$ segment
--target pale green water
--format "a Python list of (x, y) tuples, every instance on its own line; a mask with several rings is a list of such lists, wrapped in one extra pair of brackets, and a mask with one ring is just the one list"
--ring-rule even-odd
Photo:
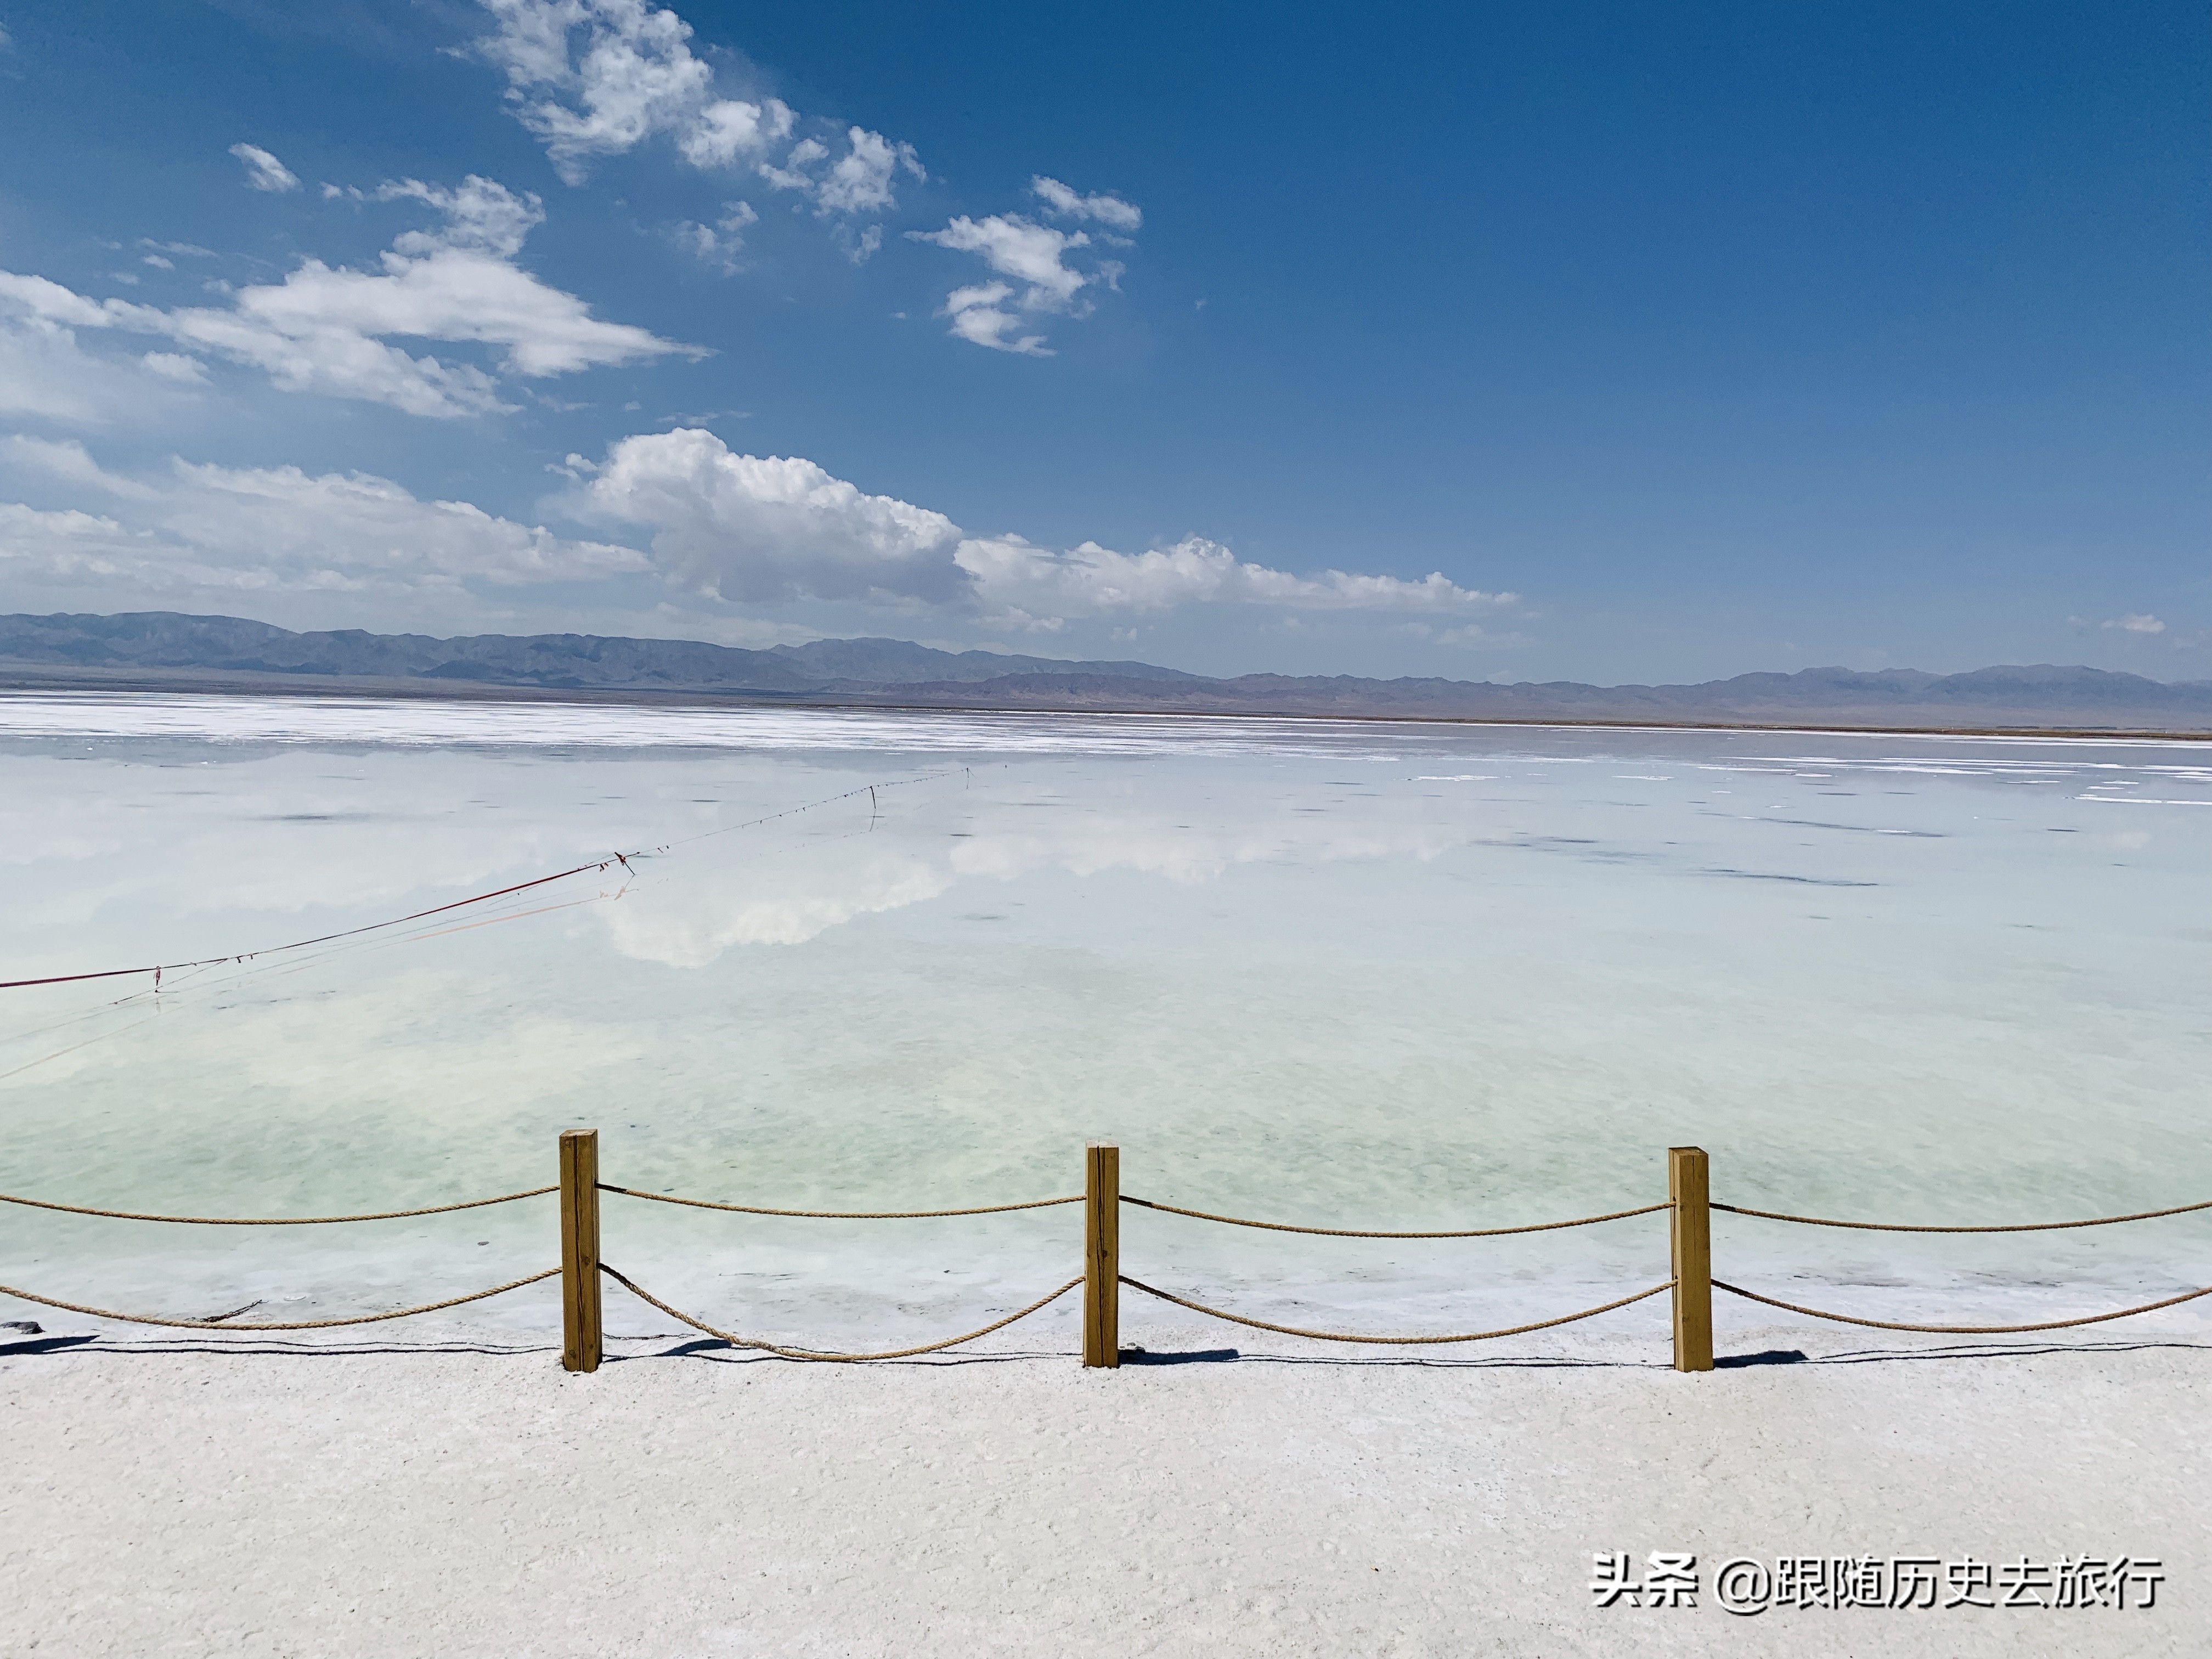
[[(1817, 1214), (1944, 1222), (2063, 1218), (2212, 1199), (2204, 1079), (2212, 1071), (2212, 757), (2197, 746), (1223, 722), (22, 696), (1, 702), (0, 876), (9, 979), (246, 950), (380, 921), (607, 855), (670, 843), (667, 854), (394, 932), (167, 977), (158, 999), (128, 980), (0, 994), (1, 1190), (116, 1207), (271, 1215), (428, 1204), (550, 1181), (558, 1130), (597, 1124), (611, 1182), (791, 1207), (905, 1208), (999, 1201), (1075, 1191), (1085, 1140), (1119, 1140), (1128, 1190), (1199, 1207), (1323, 1224), (1419, 1227), (1545, 1220), (1662, 1199), (1665, 1146), (1696, 1140), (1713, 1152), (1717, 1197)], [(608, 1256), (671, 1297), (750, 1328), (908, 1340), (977, 1322), (1074, 1273), (1077, 1211), (919, 1224), (821, 1224), (703, 1215), (609, 1199)], [(0, 1279), (65, 1297), (151, 1310), (306, 1317), (457, 1292), (552, 1261), (550, 1203), (344, 1230), (204, 1232), (0, 1212)], [(1301, 1312), (1368, 1328), (1449, 1328), (1573, 1306), (1666, 1277), (1663, 1216), (1530, 1238), (1407, 1245), (1235, 1232), (1131, 1212), (1127, 1270), (1267, 1316)], [(2112, 1305), (2212, 1281), (2212, 1225), (2201, 1218), (1990, 1243), (1814, 1231), (1720, 1218), (1717, 1271), (1786, 1296), (1893, 1317)], [(541, 1328), (550, 1304), (534, 1291), (471, 1318)]]

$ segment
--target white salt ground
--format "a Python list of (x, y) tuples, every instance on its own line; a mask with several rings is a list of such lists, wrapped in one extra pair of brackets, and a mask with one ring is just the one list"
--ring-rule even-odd
[[(2193, 1331), (1978, 1346), (1798, 1328), (1733, 1331), (1729, 1350), (1802, 1349), (1809, 1361), (1677, 1376), (1639, 1335), (1421, 1363), (1345, 1363), (1318, 1346), (1147, 1322), (1156, 1351), (1243, 1347), (1243, 1358), (1084, 1371), (1065, 1353), (854, 1367), (808, 1365), (633, 1340), (595, 1376), (568, 1377), (547, 1350), (454, 1343), (98, 1337), (73, 1346), (46, 1337), (0, 1349), (0, 1422), (9, 1480), (0, 1565), (0, 1651), (41, 1655), (557, 1656), (1317, 1655), (2196, 1656), (2212, 1651), (2212, 1346)], [(1696, 1552), (1705, 1569), (1730, 1556), (2158, 1557), (2166, 1577), (2153, 1610), (1720, 1611), (1708, 1590), (1696, 1610), (1595, 1609), (1588, 1586), (1595, 1550)]]

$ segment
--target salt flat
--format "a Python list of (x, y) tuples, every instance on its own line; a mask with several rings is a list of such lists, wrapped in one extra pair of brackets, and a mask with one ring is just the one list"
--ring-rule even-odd
[[(10, 1498), (0, 1579), (0, 1651), (61, 1655), (2197, 1655), (2212, 1646), (2210, 1343), (2155, 1335), (1965, 1347), (1781, 1328), (1732, 1331), (1725, 1352), (1799, 1349), (1808, 1361), (1678, 1376), (1638, 1336), (1413, 1363), (1346, 1364), (1315, 1346), (1272, 1340), (1238, 1357), (1085, 1371), (1064, 1352), (865, 1367), (807, 1365), (635, 1340), (594, 1376), (564, 1376), (552, 1352), (500, 1345), (116, 1338), (0, 1354)], [(1707, 1588), (1695, 1610), (1595, 1607), (1589, 1586), (1595, 1550), (1696, 1552), (1705, 1571), (1728, 1556), (2158, 1557), (2166, 1577), (2152, 1609), (1719, 1609)], [(1153, 1328), (1156, 1353), (1219, 1352), (1225, 1328)]]
[[(165, 975), (27, 988), (0, 1022), (1, 1193), (100, 1209), (270, 1218), (412, 1209), (544, 1187), (561, 1130), (598, 1126), (605, 1179), (641, 1193), (798, 1209), (907, 1211), (1042, 1200), (1077, 1191), (1086, 1141), (1119, 1142), (1125, 1193), (1194, 1209), (1317, 1227), (1447, 1230), (1549, 1223), (1663, 1200), (1667, 1146), (1705, 1146), (1720, 1202), (1814, 1216), (1944, 1225), (2056, 1222), (2195, 1204), (2212, 1195), (2203, 1120), (2212, 768), (2178, 744), (965, 718), (0, 699), (0, 903), (21, 976), (194, 961)], [(1803, 1352), (1807, 1361), (1674, 1374), (1658, 1299), (1549, 1333), (1402, 1359), (1273, 1338), (1128, 1297), (1122, 1339), (1182, 1359), (1085, 1374), (1075, 1363), (1072, 1297), (992, 1340), (993, 1354), (863, 1369), (793, 1364), (672, 1338), (667, 1318), (610, 1292), (613, 1359), (587, 1378), (559, 1371), (551, 1285), (326, 1340), (168, 1335), (9, 1301), (51, 1334), (0, 1348), (9, 1486), (0, 1550), (0, 1651), (50, 1654), (689, 1655), (2191, 1654), (2212, 1651), (2205, 1484), (2212, 1301), (1995, 1348), (1795, 1323), (1721, 1297), (1721, 1352)], [(770, 1340), (893, 1347), (973, 1328), (1066, 1281), (1081, 1263), (1078, 1208), (897, 1222), (739, 1216), (609, 1197), (606, 1259), (700, 1318)], [(559, 1259), (550, 1197), (333, 1228), (189, 1227), (0, 1205), (0, 1285), (155, 1318), (344, 1318), (478, 1291)], [(1231, 1228), (1132, 1206), (1121, 1245), (1131, 1276), (1261, 1320), (1363, 1333), (1462, 1331), (1557, 1316), (1665, 1281), (1665, 1216), (1487, 1239), (1340, 1238)], [(1868, 1318), (1968, 1325), (2087, 1316), (2204, 1285), (2212, 1211), (2117, 1227), (1966, 1237), (1839, 1231), (1717, 1215), (1716, 1272), (1760, 1293)], [(2156, 1558), (2166, 1577), (2152, 1609), (1791, 1609), (1736, 1618), (1713, 1604), (1711, 1571), (1729, 1557)], [(1707, 1577), (1696, 1609), (1593, 1606), (1593, 1553), (1695, 1553)], [(572, 877), (453, 914), (441, 907), (568, 869)]]

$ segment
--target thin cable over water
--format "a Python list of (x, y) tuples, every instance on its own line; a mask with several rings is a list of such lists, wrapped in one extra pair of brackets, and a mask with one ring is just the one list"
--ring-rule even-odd
[(629, 872), (631, 860), (666, 854), (674, 848), (766, 823), (866, 794), (873, 798), (873, 791), (921, 782), (951, 775), (946, 770), (883, 781), (737, 823), (679, 838), (648, 849), (610, 854), (602, 860), (402, 916), (291, 943), (187, 961), (0, 981), (0, 991), (144, 975), (155, 975), (156, 989), (164, 973), (249, 961), (256, 957), (356, 938), (527, 890), (582, 873), (602, 872), (618, 865)]

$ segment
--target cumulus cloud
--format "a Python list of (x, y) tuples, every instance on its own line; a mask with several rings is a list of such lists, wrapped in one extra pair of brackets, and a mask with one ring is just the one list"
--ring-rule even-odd
[(1115, 230), (1133, 233), (1142, 227), (1142, 212), (1137, 206), (1109, 192), (1085, 196), (1057, 179), (1038, 174), (1031, 179), (1031, 192), (1045, 202), (1049, 211), (1060, 216), (1094, 220)]
[(668, 134), (686, 162), (700, 169), (725, 167), (756, 159), (789, 137), (797, 120), (793, 110), (775, 97), (750, 100), (715, 95), (714, 69), (690, 51), (691, 27), (672, 10), (653, 9), (641, 0), (481, 0), (496, 21), (495, 32), (473, 44), (476, 53), (506, 74), (510, 108), (526, 128), (543, 141), (557, 173), (571, 185), (585, 182), (592, 159), (627, 152), (656, 133)]
[[(422, 416), (449, 417), (507, 410), (495, 375), (471, 363), (413, 355), (386, 342), (389, 336), (499, 347), (498, 367), (509, 374), (536, 379), (690, 350), (637, 327), (595, 319), (583, 301), (542, 283), (513, 262), (528, 233), (544, 216), (539, 199), (473, 175), (451, 190), (407, 179), (381, 187), (379, 199), (417, 199), (439, 212), (441, 226), (402, 234), (373, 273), (307, 259), (280, 284), (251, 286), (230, 294), (228, 307), (161, 308), (113, 300), (98, 302), (44, 278), (0, 272), (0, 311), (48, 330), (109, 329), (166, 336), (180, 345), (260, 369), (279, 388), (382, 403)], [(192, 374), (173, 354), (156, 354), (170, 360), (145, 367), (174, 380)]]
[(790, 108), (774, 98), (759, 104), (726, 99), (709, 103), (678, 141), (685, 159), (699, 168), (731, 166), (743, 157), (762, 151), (790, 135), (795, 118)]
[[(638, 0), (480, 0), (496, 26), (469, 50), (505, 74), (509, 109), (544, 143), (558, 174), (572, 185), (585, 182), (593, 159), (629, 152), (657, 133), (669, 137), (684, 161), (700, 169), (746, 166), (771, 189), (807, 198), (853, 263), (865, 264), (882, 246), (884, 227), (848, 222), (896, 212), (900, 174), (924, 183), (929, 177), (914, 146), (857, 124), (805, 123), (779, 99), (720, 96), (714, 67), (693, 51), (693, 29), (675, 11)], [(940, 311), (954, 337), (988, 349), (1040, 357), (1052, 355), (1033, 319), (1042, 315), (1085, 316), (1079, 292), (1093, 284), (1115, 288), (1123, 266), (1108, 259), (1079, 269), (1065, 256), (1092, 244), (1091, 232), (1064, 229), (1014, 212), (954, 218), (939, 231), (908, 233), (917, 240), (981, 257), (1006, 287), (989, 282), (957, 286)], [(1140, 208), (1111, 191), (1085, 193), (1055, 178), (1035, 175), (1029, 191), (1048, 217), (1096, 224), (1099, 240), (1120, 247), (1144, 222)], [(732, 228), (684, 219), (672, 229), (675, 243), (728, 271), (736, 270)]]
[(634, 548), (571, 538), (489, 514), (467, 501), (422, 501), (391, 480), (364, 473), (311, 475), (295, 467), (230, 468), (173, 459), (166, 472), (136, 478), (109, 472), (79, 443), (15, 437), (0, 443), (0, 463), (11, 471), (103, 493), (117, 503), (107, 514), (40, 510), (21, 503), (0, 503), (0, 576), (19, 583), (113, 587), (150, 595), (220, 589), (421, 594), (478, 583), (495, 587), (598, 579), (645, 569), (649, 561)]
[(2105, 621), (2100, 625), (2105, 629), (2123, 631), (2142, 635), (2159, 635), (2166, 631), (2167, 624), (2154, 615), (2135, 613)]
[(882, 211), (896, 205), (891, 180), (902, 168), (921, 181), (927, 177), (911, 143), (894, 143), (882, 136), (855, 125), (848, 130), (848, 152), (833, 166), (815, 194), (822, 212), (859, 213)]
[(1416, 580), (1333, 570), (1304, 577), (1238, 559), (1229, 549), (1196, 537), (1167, 548), (1127, 555), (1090, 543), (1060, 553), (1012, 535), (970, 538), (946, 515), (888, 496), (868, 495), (806, 459), (738, 455), (709, 431), (682, 428), (619, 441), (599, 466), (571, 457), (571, 467), (584, 479), (578, 510), (600, 520), (650, 527), (657, 566), (678, 585), (734, 602), (846, 599), (954, 606), (988, 620), (1018, 626), (1051, 625), (1061, 619), (1155, 614), (1194, 604), (1234, 604), (1310, 611), (1375, 611), (1462, 616), (1512, 605), (1515, 596), (1466, 589), (1434, 573)]
[(298, 190), (301, 182), (280, 160), (268, 150), (249, 143), (240, 143), (230, 147), (228, 153), (241, 161), (246, 169), (248, 188), (258, 191), (280, 193)]
[(817, 202), (818, 216), (883, 212), (897, 206), (892, 181), (902, 169), (921, 181), (928, 177), (913, 146), (854, 125), (847, 129), (845, 155), (818, 175), (814, 169), (831, 155), (830, 146), (813, 137), (802, 139), (792, 148), (781, 166), (763, 161), (756, 170), (775, 189), (797, 191), (811, 197)]
[(949, 602), (959, 598), (966, 580), (952, 558), (961, 532), (945, 516), (890, 497), (867, 495), (805, 459), (737, 455), (709, 431), (685, 427), (665, 434), (629, 437), (615, 444), (581, 491), (581, 508), (594, 516), (653, 529), (652, 547), (661, 570), (681, 586), (732, 601), (860, 599)]

